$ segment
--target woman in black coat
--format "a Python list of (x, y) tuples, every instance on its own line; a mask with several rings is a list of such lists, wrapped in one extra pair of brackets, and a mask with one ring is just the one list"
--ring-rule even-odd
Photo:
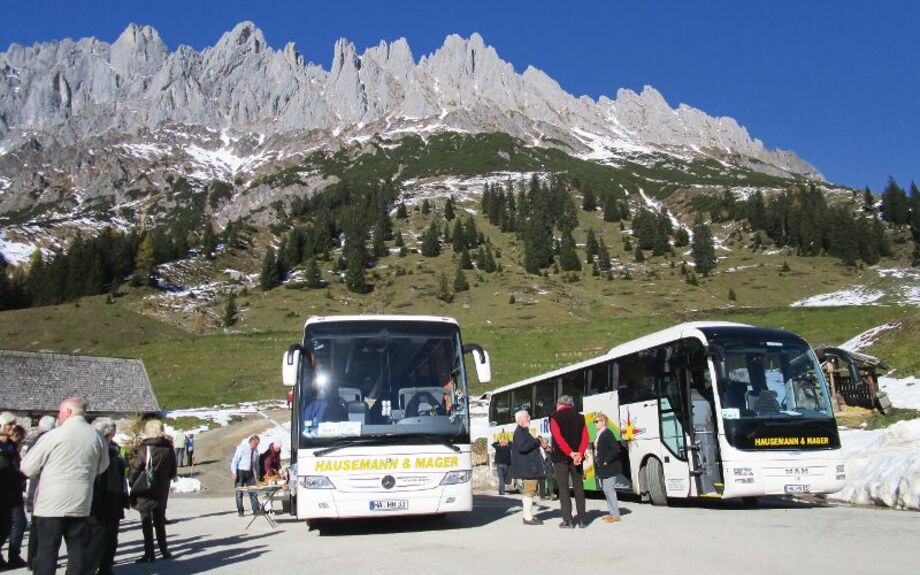
[(161, 554), (164, 559), (172, 558), (167, 546), (165, 527), (165, 515), (171, 480), (177, 476), (177, 461), (172, 442), (164, 436), (162, 422), (155, 420), (150, 420), (145, 427), (146, 438), (138, 448), (132, 465), (130, 481), (132, 489), (138, 486), (138, 479), (148, 466), (148, 454), (153, 476), (150, 488), (146, 493), (131, 495), (132, 505), (140, 513), (144, 540), (144, 554), (136, 563), (151, 562), (155, 560), (154, 549), (154, 530)]
[(542, 444), (529, 432), (530, 418), (528, 413), (522, 410), (515, 414), (517, 425), (514, 432), (512, 441), (510, 474), (512, 478), (521, 479), (523, 484), (522, 490), (523, 522), (528, 525), (542, 525), (542, 520), (533, 516), (532, 511), (534, 497), (537, 493), (538, 481), (544, 476), (544, 468), (543, 459), (540, 448)]
[(615, 487), (616, 476), (622, 473), (623, 469), (621, 458), (621, 446), (607, 424), (607, 417), (599, 412), (594, 419), (595, 426), (598, 431), (595, 441), (595, 473), (601, 484), (609, 509), (609, 514), (602, 519), (606, 522), (615, 522), (620, 521), (620, 515)]

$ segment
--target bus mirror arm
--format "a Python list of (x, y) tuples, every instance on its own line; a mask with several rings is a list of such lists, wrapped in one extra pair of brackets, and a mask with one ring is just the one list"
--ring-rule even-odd
[(489, 354), (478, 344), (473, 343), (464, 345), (462, 350), (464, 354), (468, 353), (472, 353), (478, 378), (481, 383), (488, 383), (491, 379), (491, 367)]
[(716, 371), (717, 378), (721, 381), (727, 381), (728, 375), (724, 356), (721, 350), (711, 345), (706, 347), (706, 356), (713, 361)]

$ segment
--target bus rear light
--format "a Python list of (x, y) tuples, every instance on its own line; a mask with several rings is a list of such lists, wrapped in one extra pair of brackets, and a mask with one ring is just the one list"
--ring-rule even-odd
[(304, 476), (300, 478), (300, 485), (306, 489), (335, 489), (334, 485), (328, 477), (324, 476)]
[(452, 485), (466, 483), (470, 481), (471, 477), (471, 471), (467, 470), (462, 471), (451, 471), (447, 473), (440, 483), (440, 485)]

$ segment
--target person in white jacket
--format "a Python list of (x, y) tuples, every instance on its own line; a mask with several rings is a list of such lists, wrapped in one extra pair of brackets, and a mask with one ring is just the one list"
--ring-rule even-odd
[(68, 552), (67, 575), (81, 575), (85, 568), (85, 557), (88, 540), (87, 519), (91, 510), (94, 479), (109, 466), (108, 450), (104, 439), (84, 418), (86, 403), (81, 397), (69, 397), (60, 404), (58, 416), (58, 427), (48, 432), (27, 454), (21, 465), (22, 473), (31, 478), (42, 475), (35, 498), (33, 520), (38, 537), (32, 572), (36, 575), (51, 575), (55, 573), (62, 538), (66, 541)]

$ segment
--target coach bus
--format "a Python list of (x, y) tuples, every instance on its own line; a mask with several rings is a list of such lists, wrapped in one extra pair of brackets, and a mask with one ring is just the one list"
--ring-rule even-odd
[(462, 344), (459, 325), (454, 319), (428, 316), (362, 315), (308, 318), (301, 343), (292, 345), (282, 359), (283, 384), (292, 387), (292, 469), (292, 514), (311, 523), (316, 520), (376, 516), (439, 514), (470, 511), (472, 507), (470, 427), (465, 354), (470, 353), (480, 382), (488, 382), (491, 375), (489, 355), (477, 344)]
[[(785, 331), (724, 322), (695, 322), (678, 325), (614, 347), (607, 354), (497, 389), (490, 395), (490, 443), (514, 429), (514, 414), (521, 409), (532, 413), (533, 432), (549, 437), (548, 415), (553, 411), (556, 399), (563, 394), (572, 396), (585, 417), (591, 439), (595, 439), (594, 413), (604, 412), (614, 432), (627, 446), (626, 472), (617, 480), (617, 488), (631, 491), (656, 505), (666, 505), (669, 498), (743, 498), (752, 503), (760, 496), (777, 494), (832, 493), (843, 488), (845, 473), (838, 432), (823, 371), (811, 347), (803, 338)], [(591, 451), (586, 456), (584, 480), (586, 489), (600, 489), (593, 473)]]

